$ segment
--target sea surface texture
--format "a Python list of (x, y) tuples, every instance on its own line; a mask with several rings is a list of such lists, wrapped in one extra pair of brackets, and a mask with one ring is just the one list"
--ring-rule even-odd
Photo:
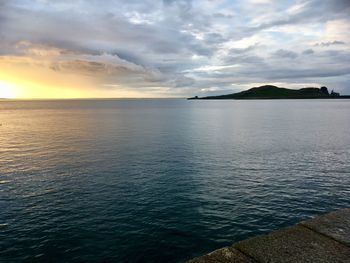
[(350, 100), (285, 100), (225, 101), (147, 100), (71, 100), (67, 101), (1, 101), (0, 107), (0, 262), (180, 262), (243, 239), (296, 223), (303, 219), (336, 209), (350, 206)]

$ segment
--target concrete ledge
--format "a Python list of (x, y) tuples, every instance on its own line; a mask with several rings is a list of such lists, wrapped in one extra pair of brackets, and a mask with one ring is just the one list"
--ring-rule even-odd
[(251, 263), (256, 262), (236, 249), (232, 247), (224, 247), (224, 248), (216, 250), (206, 255), (188, 261), (188, 263), (215, 263), (219, 262), (226, 263)]
[(299, 263), (309, 262), (316, 263), (335, 262), (350, 263), (350, 209), (348, 208), (324, 215), (302, 222), (298, 225), (271, 232), (270, 234), (258, 236), (247, 240), (241, 241), (231, 246), (220, 249), (206, 255), (189, 261), (190, 263), (239, 262), (260, 262), (265, 263), (269, 262), (284, 263)]
[(301, 222), (301, 224), (319, 233), (323, 234), (349, 246), (350, 246), (350, 208), (340, 210), (327, 214), (316, 217), (316, 218)]
[(345, 262), (350, 260), (350, 249), (342, 244), (317, 233), (307, 228), (300, 226), (295, 226), (275, 231), (267, 235), (263, 235), (237, 243), (234, 247), (258, 261), (263, 263), (268, 262), (292, 263), (315, 262)]

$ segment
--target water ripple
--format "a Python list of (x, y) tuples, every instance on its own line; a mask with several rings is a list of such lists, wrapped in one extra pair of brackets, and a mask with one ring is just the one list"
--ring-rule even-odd
[(187, 259), (246, 238), (292, 224), (314, 215), (350, 205), (350, 124), (349, 120), (350, 108), (348, 101), (251, 101), (191, 102), (180, 100), (117, 101), (42, 101), (0, 102), (0, 119), (2, 124), (0, 136), (0, 261), (77, 262), (95, 261), (118, 262), (181, 262)]

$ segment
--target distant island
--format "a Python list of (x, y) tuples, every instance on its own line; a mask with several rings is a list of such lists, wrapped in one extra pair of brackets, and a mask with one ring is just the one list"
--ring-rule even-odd
[(333, 91), (329, 92), (327, 87), (323, 87), (319, 88), (312, 87), (302, 88), (297, 90), (284, 88), (279, 87), (271, 85), (263, 85), (265, 86), (255, 87), (245, 91), (224, 95), (213, 96), (201, 97), (196, 96), (188, 99), (191, 100), (201, 100), (199, 99), (208, 100), (231, 99), (243, 100), (244, 99), (345, 99), (350, 99), (350, 96), (342, 96), (338, 93)]

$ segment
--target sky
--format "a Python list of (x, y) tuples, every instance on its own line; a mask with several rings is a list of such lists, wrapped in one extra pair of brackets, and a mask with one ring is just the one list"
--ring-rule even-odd
[(0, 0), (0, 98), (119, 98), (178, 97), (201, 96), (231, 93), (266, 84), (289, 88), (314, 87), (326, 86), (344, 95), (350, 93), (350, 0), (344, 0), (200, 0), (127, 0), (75, 0)]

